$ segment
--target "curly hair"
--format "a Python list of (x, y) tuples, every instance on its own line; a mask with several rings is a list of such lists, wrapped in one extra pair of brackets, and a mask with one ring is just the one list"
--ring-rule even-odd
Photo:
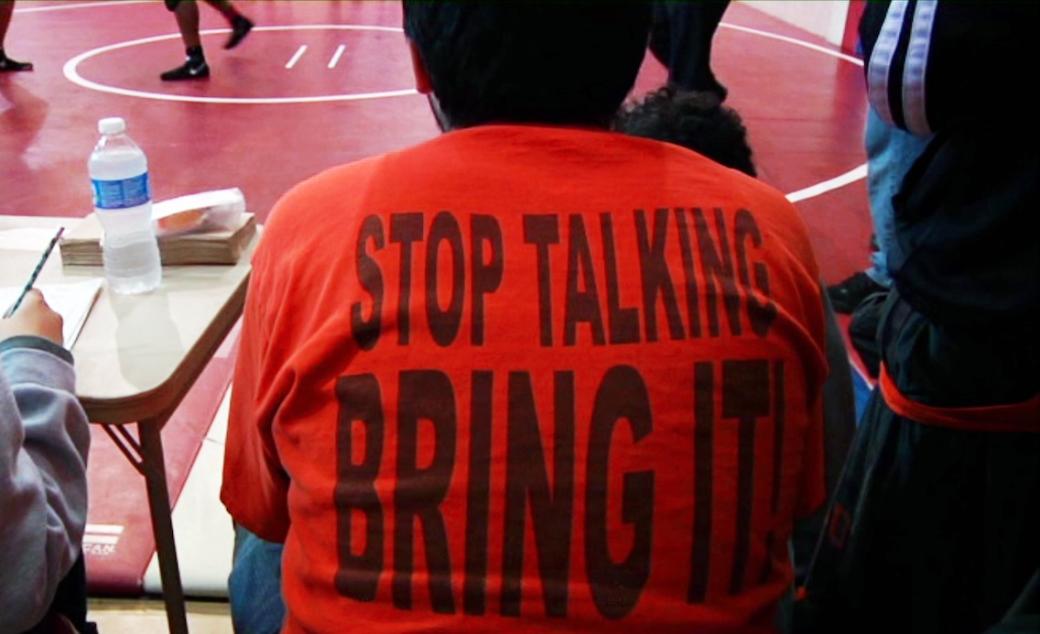
[(672, 143), (695, 151), (723, 165), (753, 176), (757, 175), (747, 137), (747, 131), (738, 113), (731, 108), (721, 105), (714, 95), (697, 92), (682, 92), (670, 87), (664, 87), (648, 94), (642, 101), (627, 104), (617, 115), (613, 126), (615, 130), (633, 135)]

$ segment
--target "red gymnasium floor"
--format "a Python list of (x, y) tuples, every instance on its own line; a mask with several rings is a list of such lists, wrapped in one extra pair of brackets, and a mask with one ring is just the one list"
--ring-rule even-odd
[[(328, 167), (412, 144), (438, 133), (424, 99), (414, 94), (397, 2), (272, 1), (235, 3), (260, 26), (236, 51), (223, 51), (226, 23), (209, 6), (200, 6), (212, 79), (203, 83), (171, 85), (158, 81), (158, 73), (180, 63), (183, 53), (172, 15), (155, 1), (63, 2), (19, 2), (5, 47), (13, 57), (34, 61), (35, 72), (0, 76), (0, 214), (81, 216), (90, 210), (85, 161), (96, 138), (96, 120), (104, 116), (125, 116), (131, 133), (148, 154), (155, 197), (161, 199), (207, 189), (239, 186), (252, 209), (263, 219), (279, 196), (297, 182)], [(731, 5), (715, 41), (715, 72), (731, 91), (728, 104), (739, 110), (747, 124), (761, 178), (792, 196), (807, 221), (826, 282), (835, 282), (865, 264), (870, 229), (863, 175), (862, 131), (866, 108), (860, 67), (820, 39), (768, 17), (744, 3)], [(96, 530), (89, 563), (93, 588), (136, 593), (152, 550), (143, 485), (103, 433), (95, 433), (90, 473), (92, 504), (90, 519)], [(216, 359), (164, 432), (173, 495), (179, 492), (230, 378), (231, 358)], [(664, 70), (648, 56), (635, 91), (638, 95), (663, 83)]]

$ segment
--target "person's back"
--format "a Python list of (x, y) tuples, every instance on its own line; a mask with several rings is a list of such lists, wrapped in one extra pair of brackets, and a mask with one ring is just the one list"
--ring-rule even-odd
[[(236, 521), (267, 539), (286, 542), (283, 580), (289, 631), (663, 631), (718, 627), (718, 631), (772, 631), (777, 603), (791, 588), (787, 545), (793, 517), (823, 501), (819, 389), (825, 373), (817, 273), (803, 226), (794, 209), (775, 190), (678, 147), (587, 128), (524, 123), (475, 123), (417, 147), (331, 170), (297, 187), (275, 208), (256, 257), (237, 374), (222, 497)], [(619, 105), (639, 65), (637, 56), (614, 105)]]

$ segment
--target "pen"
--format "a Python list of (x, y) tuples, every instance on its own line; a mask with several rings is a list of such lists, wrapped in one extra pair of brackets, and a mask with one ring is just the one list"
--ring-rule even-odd
[(18, 308), (23, 300), (28, 291), (32, 288), (55, 246), (63, 235), (64, 227), (60, 227), (41, 256), (29, 279), (16, 300), (7, 310), (3, 315), (4, 319), (10, 318)]

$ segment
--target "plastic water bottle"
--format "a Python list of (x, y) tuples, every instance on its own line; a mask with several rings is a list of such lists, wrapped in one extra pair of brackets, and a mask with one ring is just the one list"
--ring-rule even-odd
[(105, 273), (110, 287), (116, 293), (127, 294), (146, 293), (160, 286), (162, 271), (159, 251), (152, 218), (152, 207), (146, 155), (126, 134), (126, 123), (121, 117), (102, 118), (97, 126), (101, 137), (90, 156), (88, 168), (92, 184), (95, 212), (103, 227), (102, 249)]

